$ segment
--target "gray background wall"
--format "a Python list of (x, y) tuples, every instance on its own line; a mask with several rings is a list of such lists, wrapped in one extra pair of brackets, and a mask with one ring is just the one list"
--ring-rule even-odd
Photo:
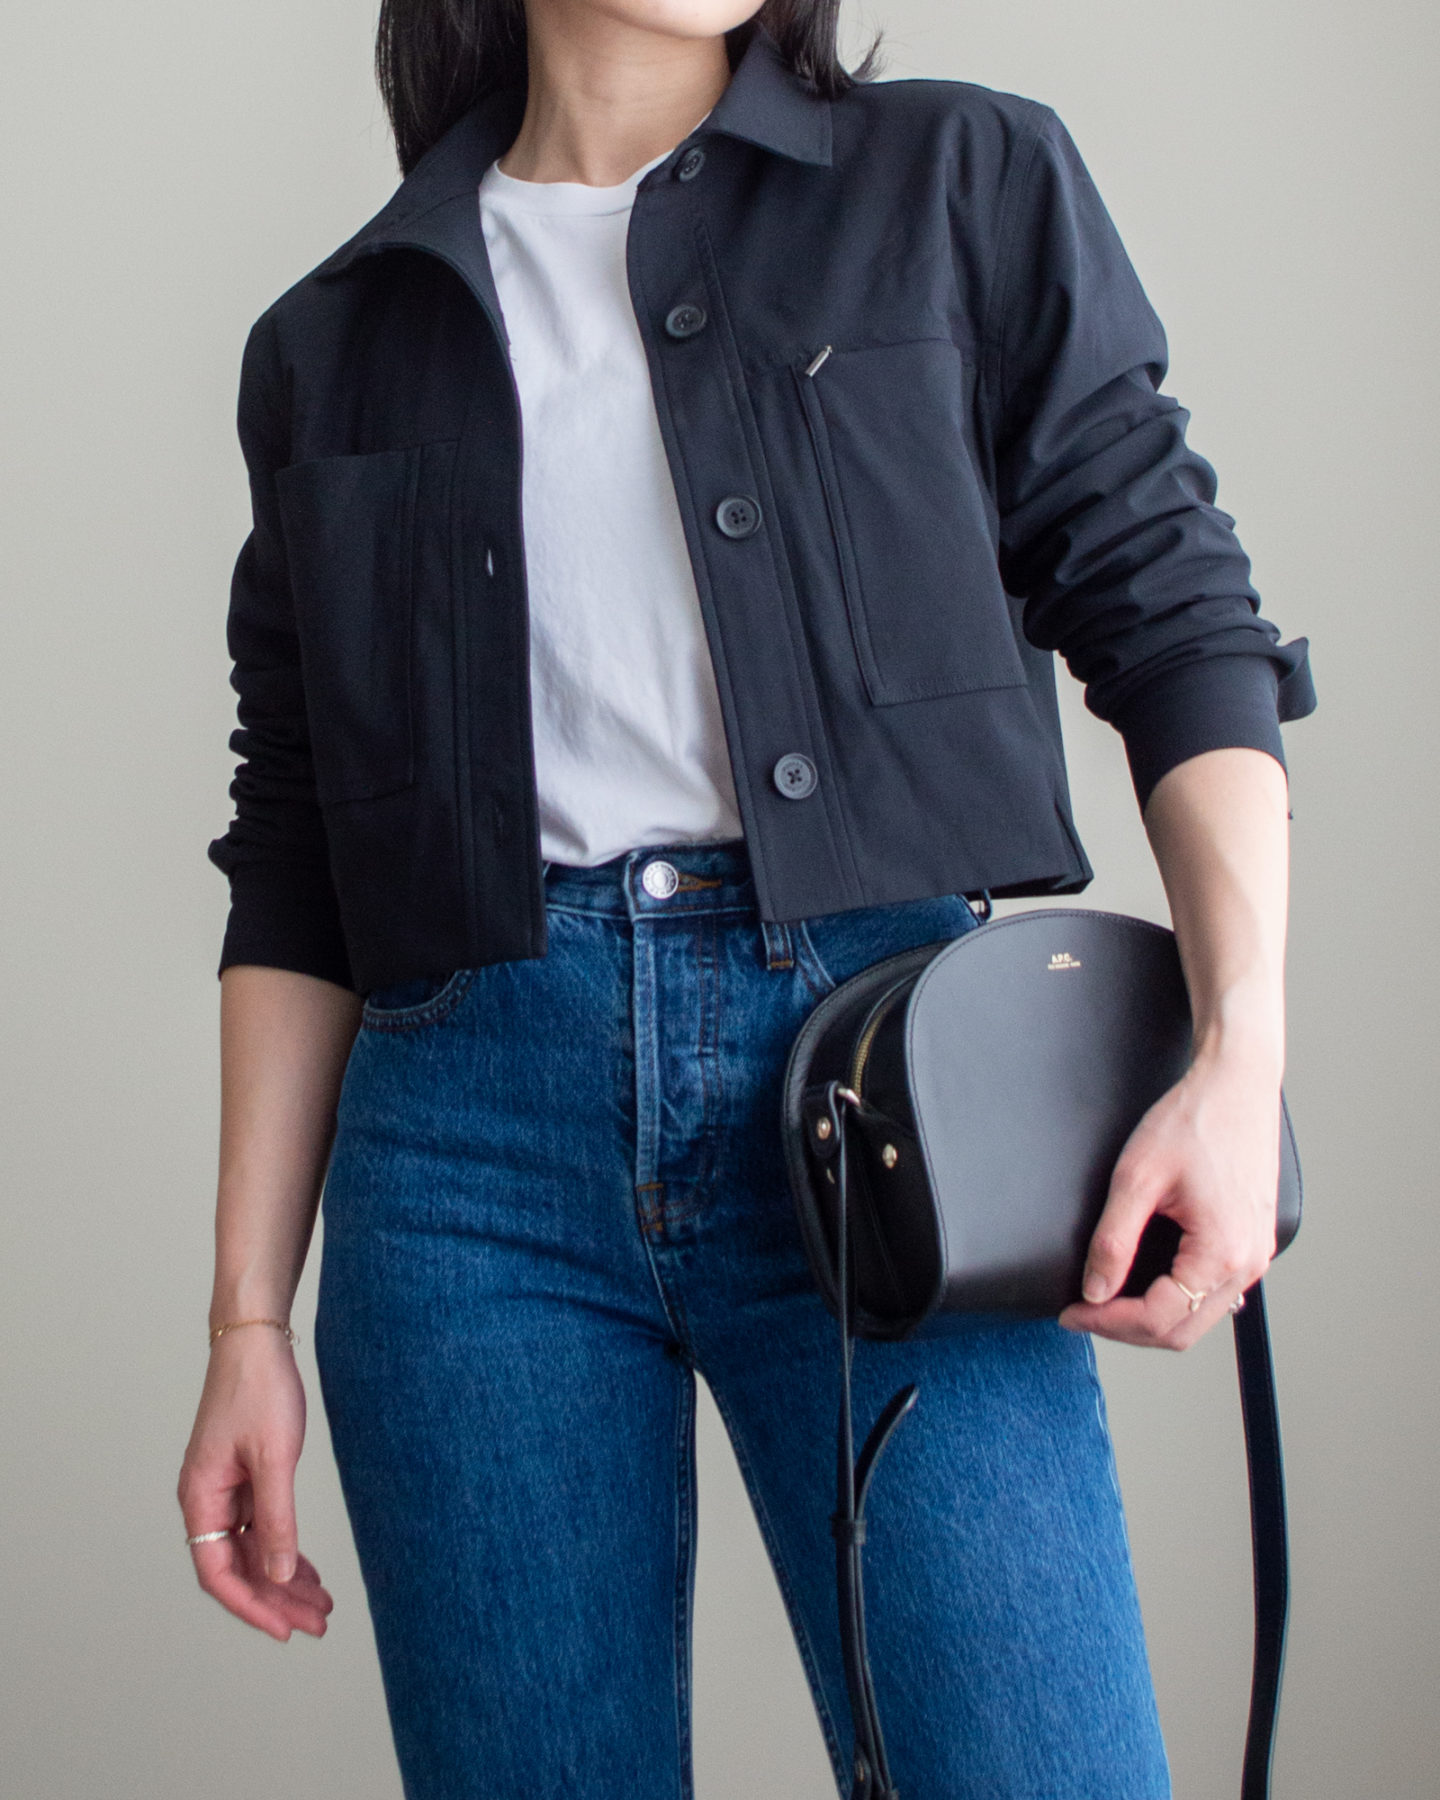
[[(232, 417), (240, 348), (251, 319), (370, 215), (394, 186), (393, 162), (369, 71), (372, 8), (328, 0), (254, 0), (232, 7), (75, 4), (11, 9), (1, 73), (5, 596), (0, 674), (5, 1252), (0, 1267), (3, 1618), (0, 1791), (19, 1800), (398, 1797), (371, 1640), (316, 1393), (301, 1480), (302, 1540), (338, 1596), (329, 1637), (281, 1647), (236, 1623), (194, 1588), (172, 1490), (203, 1367), (216, 1118), (215, 960), (225, 893), (203, 850), (226, 819), (231, 707), (221, 637), (229, 570), (248, 523)], [(1308, 1173), (1308, 1223), (1271, 1282), (1293, 1499), (1296, 1603), (1277, 1787), (1282, 1800), (1430, 1796), (1440, 1778), (1440, 1596), (1432, 1534), (1439, 1358), (1430, 1138), (1435, 1096), (1435, 577), (1433, 572), (1436, 14), (1417, 0), (1210, 0), (875, 0), (848, 21), (852, 46), (887, 26), (890, 73), (965, 77), (1049, 101), (1075, 134), (1172, 338), (1172, 377), (1284, 632), (1312, 636), (1323, 710), (1288, 731), (1295, 816), (1289, 1091)], [(1248, 1659), (1246, 1520), (1229, 1348), (1219, 1333), (1185, 1358), (1106, 1349), (1104, 1364), (1179, 1800), (1233, 1795)], [(715, 1414), (704, 1413), (697, 1694), (698, 1792), (809, 1800), (831, 1792), (797, 1663)], [(1100, 875), (1084, 901), (1165, 917), (1118, 748), (1069, 696), (1068, 721), (1081, 827)], [(315, 1257), (295, 1315), (308, 1339)]]

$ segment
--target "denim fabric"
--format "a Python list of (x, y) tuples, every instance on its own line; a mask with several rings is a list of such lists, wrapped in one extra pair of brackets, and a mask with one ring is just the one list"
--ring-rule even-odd
[[(549, 952), (372, 993), (347, 1071), (327, 1191), (316, 1346), (325, 1404), (369, 1599), (395, 1740), (408, 1800), (675, 1800), (690, 1795), (690, 1641), (695, 1541), (693, 1419), (697, 1370), (718, 1401), (779, 1580), (842, 1793), (849, 1793), (850, 1724), (833, 1591), (834, 1436), (838, 1387), (836, 1328), (814, 1289), (792, 1212), (779, 1138), (779, 1079), (791, 1040), (809, 1010), (833, 985), (884, 954), (969, 931), (977, 921), (960, 895), (774, 923), (759, 918), (743, 840), (634, 850), (598, 868), (545, 867)], [(918, 1380), (921, 1399), (888, 1451), (869, 1504), (868, 1624), (879, 1701), (899, 1790), (917, 1800), (1157, 1800), (1170, 1792), (1091, 1341), (1046, 1322), (978, 1318), (948, 1337), (855, 1348), (856, 1413), (861, 1431), (899, 1385)], [(652, 897), (640, 877), (659, 858), (679, 871), (674, 894)]]

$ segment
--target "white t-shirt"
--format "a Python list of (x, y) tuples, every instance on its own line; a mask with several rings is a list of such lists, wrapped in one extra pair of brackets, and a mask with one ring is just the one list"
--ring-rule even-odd
[(706, 634), (626, 275), (626, 237), (636, 184), (668, 151), (613, 186), (521, 180), (490, 164), (479, 186), (481, 221), (511, 346), (522, 417), (522, 504), (530, 619), (530, 678), (542, 859), (589, 866), (641, 845), (743, 836)]

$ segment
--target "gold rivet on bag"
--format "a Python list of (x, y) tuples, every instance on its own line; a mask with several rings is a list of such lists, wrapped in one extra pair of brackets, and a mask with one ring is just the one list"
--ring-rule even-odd
[(832, 1123), (828, 1117), (821, 1117), (816, 1124), (816, 1135), (821, 1139), (828, 1139), (832, 1131)]

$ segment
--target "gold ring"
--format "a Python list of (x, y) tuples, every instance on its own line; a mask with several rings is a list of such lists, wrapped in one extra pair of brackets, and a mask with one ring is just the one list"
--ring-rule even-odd
[(185, 1541), (188, 1548), (199, 1544), (217, 1541), (234, 1536), (239, 1536), (250, 1529), (250, 1525), (246, 1523), (241, 1525), (195, 1534), (187, 1535)]
[(1193, 1314), (1200, 1308), (1207, 1296), (1206, 1291), (1193, 1292), (1172, 1276), (1172, 1280), (1179, 1290), (1187, 1299), (1189, 1312)]

